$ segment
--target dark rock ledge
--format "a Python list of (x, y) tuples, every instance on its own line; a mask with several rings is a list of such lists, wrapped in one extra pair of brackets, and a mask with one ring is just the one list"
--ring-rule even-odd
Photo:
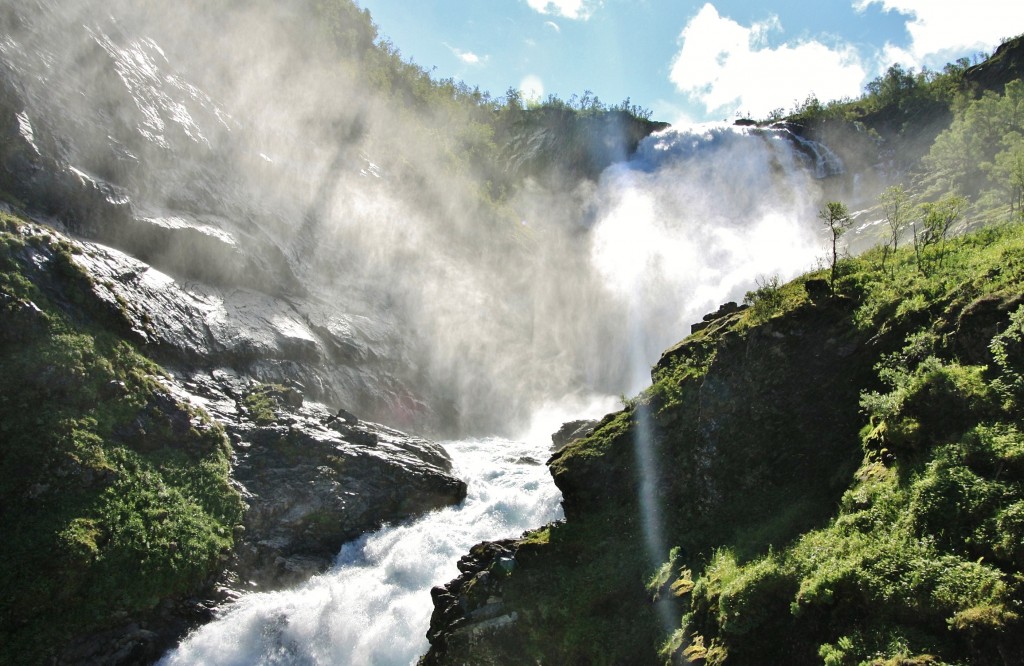
[[(515, 557), (520, 545), (519, 540), (508, 539), (492, 542), (482, 542), (472, 547), (469, 554), (462, 557), (457, 565), (461, 573), (459, 577), (445, 585), (434, 587), (431, 591), (434, 607), (427, 636), (431, 649), (420, 661), (420, 666), (434, 666), (471, 655), (473, 645), (484, 635), (494, 633), (515, 624), (518, 619), (517, 613), (506, 610), (502, 595), (503, 580), (516, 566)], [(473, 658), (484, 658), (473, 653)]]
[(303, 401), (301, 390), (294, 387), (275, 387), (265, 392), (272, 414), (261, 414), (257, 421), (248, 409), (246, 397), (265, 387), (222, 368), (205, 375), (194, 375), (181, 382), (190, 400), (201, 405), (226, 427), (234, 446), (233, 477), (247, 505), (242, 528), (237, 535), (234, 573), (245, 588), (275, 589), (296, 584), (330, 566), (343, 544), (365, 532), (459, 502), (466, 497), (466, 484), (452, 475), (451, 459), (440, 445), (372, 422), (341, 418), (322, 404)]

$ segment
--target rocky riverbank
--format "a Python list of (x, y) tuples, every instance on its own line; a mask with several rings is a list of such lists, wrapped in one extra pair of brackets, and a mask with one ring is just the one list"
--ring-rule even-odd
[[(134, 349), (153, 350), (167, 358), (199, 360), (202, 335), (181, 316), (173, 328), (167, 317), (186, 291), (140, 262), (2, 212), (2, 306), (3, 428), (9, 441), (2, 460), (3, 526), (11, 538), (9, 594), (3, 608), (6, 656), (33, 662), (45, 654), (61, 663), (146, 663), (192, 626), (209, 619), (213, 607), (246, 591), (291, 585), (328, 567), (344, 542), (377, 527), (463, 500), (466, 484), (452, 476), (450, 459), (439, 445), (306, 399), (300, 383), (265, 384), (228, 365), (167, 371), (142, 358)], [(128, 301), (114, 284), (148, 285), (166, 297)], [(35, 579), (62, 586), (60, 595), (31, 590)], [(184, 348), (186, 340), (193, 354), (167, 354)], [(226, 361), (212, 353), (207, 362)]]

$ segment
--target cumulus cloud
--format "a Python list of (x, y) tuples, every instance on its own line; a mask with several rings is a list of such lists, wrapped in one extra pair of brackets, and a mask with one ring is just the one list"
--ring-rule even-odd
[(814, 40), (803, 40), (772, 46), (767, 43), (769, 34), (783, 29), (776, 17), (746, 27), (722, 15), (708, 2), (689, 22), (680, 35), (681, 48), (673, 60), (670, 79), (680, 91), (702, 104), (710, 115), (740, 112), (762, 117), (777, 108), (790, 108), (795, 101), (802, 101), (812, 92), (822, 101), (859, 95), (866, 73), (858, 53), (852, 46), (840, 44), (830, 45)]
[(529, 6), (539, 13), (560, 16), (570, 19), (586, 20), (600, 7), (602, 0), (526, 0)]
[(905, 50), (889, 45), (884, 53), (889, 62), (901, 62), (916, 66), (939, 66), (948, 61), (950, 54), (977, 51), (991, 51), (1002, 39), (1015, 36), (1024, 27), (1024, 4), (1002, 0), (974, 0), (970, 3), (956, 2), (937, 2), (933, 0), (854, 0), (854, 9), (861, 11), (875, 3), (887, 12), (896, 12), (908, 16), (907, 29), (911, 37), (911, 44)]
[(465, 51), (447, 44), (445, 45), (458, 59), (467, 64), (472, 65), (478, 65), (486, 61), (486, 56), (482, 57), (470, 51)]

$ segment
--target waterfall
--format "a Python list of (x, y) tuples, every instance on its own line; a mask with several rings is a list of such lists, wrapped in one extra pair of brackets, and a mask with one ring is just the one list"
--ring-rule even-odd
[(687, 333), (690, 325), (725, 301), (741, 301), (759, 275), (788, 278), (812, 268), (823, 247), (816, 213), (822, 198), (820, 170), (806, 158), (807, 150), (790, 132), (717, 124), (705, 124), (666, 130), (644, 139), (633, 159), (610, 167), (602, 177), (590, 237), (591, 264), (600, 277), (608, 296), (629, 319), (628, 358), (635, 359), (628, 371), (630, 392), (637, 391), (649, 382), (649, 368), (662, 351)]
[[(272, 382), (298, 380), (315, 398), (415, 431), (427, 422), (462, 432), (512, 432), (546, 403), (581, 394), (633, 394), (649, 383), (649, 367), (702, 316), (726, 300), (741, 300), (759, 275), (790, 277), (812, 267), (823, 246), (816, 214), (823, 201), (822, 180), (843, 170), (829, 149), (782, 130), (710, 125), (670, 129), (645, 138), (633, 158), (608, 168), (598, 182), (576, 181), (571, 192), (509, 179), (507, 197), (495, 203), (480, 197), (482, 175), (451, 170), (446, 147), (406, 118), (410, 111), (348, 71), (316, 60), (301, 20), (280, 3), (192, 3), (163, 12), (131, 2), (40, 0), (10, 9), (17, 29), (0, 39), (0, 83), (19, 94), (6, 99), (22, 161), (54, 172), (36, 180), (35, 205), (74, 209), (72, 230), (128, 251), (166, 273), (167, 321), (191, 335), (161, 337), (171, 325), (150, 330), (171, 356), (204, 371), (230, 358), (240, 374)], [(409, 663), (424, 651), (431, 587), (456, 577), (455, 562), (477, 541), (514, 536), (559, 517), (558, 495), (543, 464), (555, 420), (541, 435), (517, 439), (467, 439), (446, 444), (470, 490), (464, 504), (376, 532), (344, 546), (334, 568), (292, 591), (246, 593), (164, 659), (165, 663), (250, 664)], [(657, 514), (652, 512), (650, 542), (657, 550)], [(586, 409), (572, 409), (562, 420), (586, 416)]]
[[(480, 199), (480, 174), (448, 172), (443, 147), (403, 118), (393, 101), (339, 69), (302, 55), (306, 40), (283, 40), (274, 3), (229, 3), (246, 20), (223, 22), (224, 40), (196, 41), (194, 31), (228, 6), (183, 9), (192, 20), (170, 21), (134, 2), (40, 2), (15, 10), (19, 25), (0, 45), (0, 73), (22, 89), (15, 126), (27, 156), (41, 153), (70, 174), (61, 187), (81, 194), (59, 205), (80, 211), (82, 233), (128, 252), (182, 281), (214, 282), (244, 299), (246, 289), (284, 297), (301, 318), (314, 322), (363, 322), (363, 326), (311, 326), (304, 357), (273, 343), (293, 336), (241, 303), (220, 320), (189, 321), (185, 329), (222, 333), (214, 346), (246, 358), (245, 340), (258, 340), (285, 363), (245, 370), (274, 381), (294, 379), (317, 390), (317, 400), (357, 407), (368, 417), (403, 428), (479, 434), (516, 432), (539, 405), (580, 391), (604, 394), (633, 393), (646, 383), (648, 367), (700, 317), (727, 300), (741, 300), (759, 275), (787, 278), (812, 267), (823, 250), (816, 214), (824, 200), (823, 182), (843, 168), (829, 148), (779, 128), (708, 125), (670, 129), (644, 139), (633, 158), (608, 168), (598, 182), (577, 182), (572, 192), (510, 180), (507, 199), (494, 208)], [(257, 26), (283, 41), (253, 41)], [(38, 196), (45, 205), (55, 196), (47, 191)]]

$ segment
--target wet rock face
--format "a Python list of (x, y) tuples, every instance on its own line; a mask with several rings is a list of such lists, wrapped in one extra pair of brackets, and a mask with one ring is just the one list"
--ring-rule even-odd
[(440, 445), (376, 423), (360, 420), (345, 410), (331, 410), (321, 404), (304, 400), (299, 385), (261, 385), (223, 368), (208, 374), (194, 374), (179, 381), (186, 398), (201, 405), (225, 426), (234, 446), (233, 477), (247, 506), (242, 527), (236, 535), (236, 560), (234, 567), (239, 584), (274, 589), (296, 584), (330, 566), (343, 543), (371, 530), (464, 500), (467, 485), (452, 475), (451, 459)]
[(507, 610), (502, 597), (503, 580), (514, 570), (518, 542), (512, 539), (493, 542), (483, 542), (473, 546), (469, 554), (462, 557), (457, 565), (462, 575), (445, 585), (435, 587), (431, 590), (434, 606), (427, 637), (431, 645), (429, 653), (419, 662), (424, 666), (432, 666), (443, 663), (491, 663), (487, 655), (472, 649), (485, 636), (497, 633), (514, 625), (518, 619), (517, 613)]
[(369, 317), (343, 304), (312, 297), (301, 299), (282, 299), (251, 288), (225, 288), (199, 282), (178, 280), (148, 264), (115, 249), (102, 245), (80, 242), (74, 260), (89, 272), (95, 297), (125, 321), (125, 333), (142, 343), (160, 363), (190, 373), (222, 367), (265, 383), (300, 382), (310, 398), (329, 404), (344, 404), (376, 420), (383, 420), (403, 426), (425, 426), (431, 421), (430, 409), (411, 395), (402, 378), (402, 365), (412, 365), (403, 353), (406, 343), (400, 338), (398, 321), (387, 313)]
[[(411, 344), (380, 286), (348, 272), (347, 264), (332, 251), (327, 266), (314, 260), (301, 195), (283, 185), (288, 167), (262, 156), (252, 128), (236, 120), (193, 79), (188, 60), (174, 51), (179, 34), (169, 26), (162, 45), (145, 36), (148, 10), (120, 0), (108, 4), (41, 1), (12, 6), (0, 13), (0, 142), (0, 197), (59, 229), (99, 243), (78, 257), (96, 280), (98, 294), (124, 309), (136, 334), (160, 355), (158, 361), (192, 370), (228, 366), (266, 383), (298, 378), (312, 397), (330, 404), (344, 404), (369, 418), (423, 431), (437, 430), (436, 418), (414, 394), (415, 364), (408, 359)], [(357, 173), (361, 163), (336, 164), (340, 171)], [(266, 201), (284, 189), (285, 201)]]
[(587, 436), (592, 433), (599, 421), (593, 420), (586, 419), (571, 421), (563, 424), (556, 432), (551, 435), (552, 441), (552, 451), (558, 451), (573, 441)]

